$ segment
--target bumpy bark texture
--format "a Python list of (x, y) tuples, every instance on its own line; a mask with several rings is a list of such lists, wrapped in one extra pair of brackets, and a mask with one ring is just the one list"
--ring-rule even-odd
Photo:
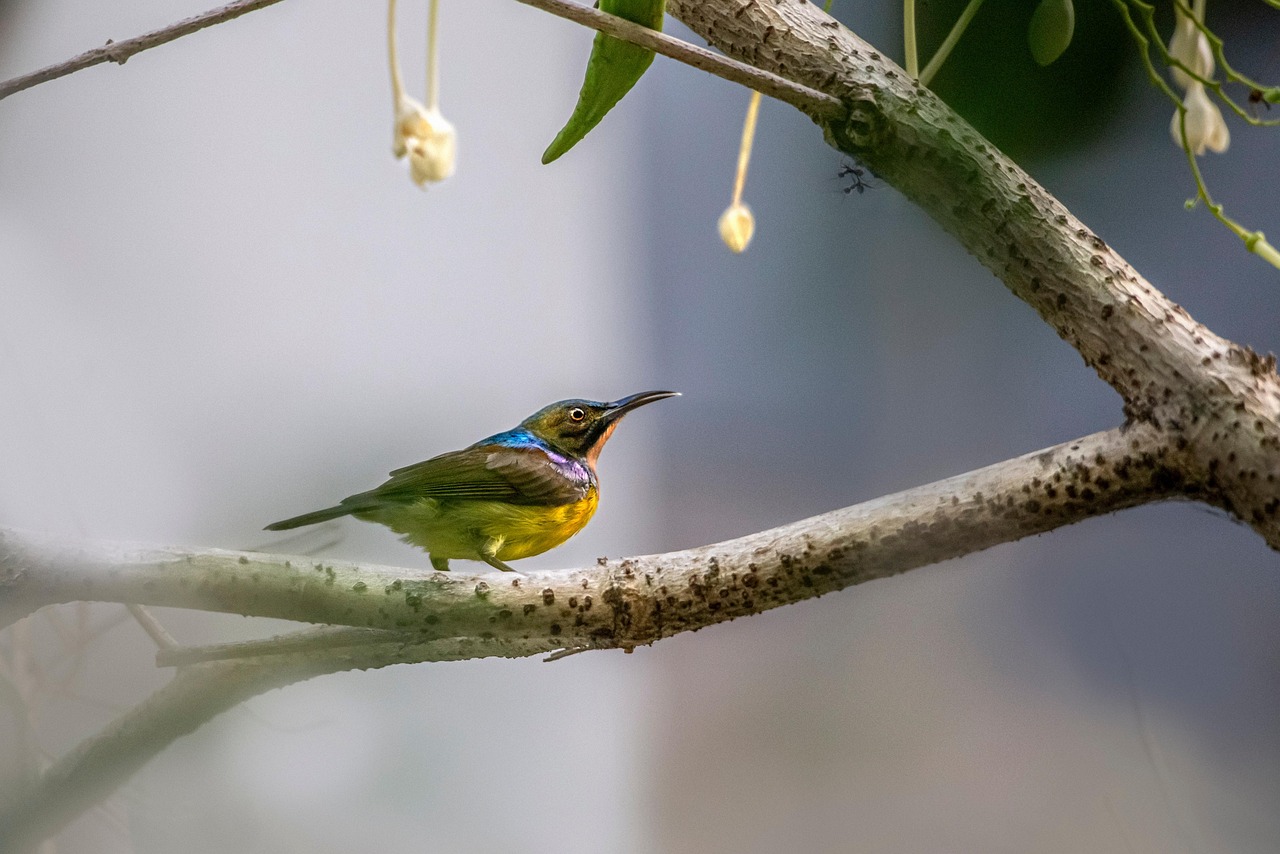
[(46, 604), (87, 599), (194, 608), (407, 633), (405, 642), (418, 644), (460, 638), (527, 642), (538, 639), (567, 647), (632, 647), (958, 556), (1138, 504), (1203, 492), (1207, 484), (1187, 479), (1188, 451), (1168, 444), (1163, 430), (1144, 424), (1097, 434), (939, 482), (726, 542), (669, 554), (600, 561), (595, 567), (521, 575), (442, 573), (413, 576), (406, 570), (251, 553), (153, 548), (69, 547), (0, 529), (0, 626)]
[(1232, 512), (1262, 535), (1273, 548), (1280, 548), (1280, 387), (1274, 355), (1263, 356), (1214, 334), (1157, 290), (1022, 169), (998, 151), (940, 99), (815, 5), (801, 0), (669, 0), (669, 10), (713, 45), (730, 55), (840, 98), (850, 108), (845, 119), (814, 117), (832, 145), (858, 159), (924, 209), (1046, 321), (1123, 397), (1126, 416), (1164, 430), (1172, 443), (1189, 450), (1185, 480), (1196, 485), (1195, 496)]

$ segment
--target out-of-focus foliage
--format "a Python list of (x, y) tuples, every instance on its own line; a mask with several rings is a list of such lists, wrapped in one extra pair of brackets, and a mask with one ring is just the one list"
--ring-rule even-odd
[(1054, 62), (1070, 45), (1074, 28), (1074, 8), (1071, 0), (1041, 0), (1032, 16), (1028, 32), (1028, 45), (1037, 63), (1043, 66), (1047, 66)]
[[(998, 146), (1016, 159), (1051, 155), (1082, 144), (1103, 133), (1114, 116), (1123, 90), (1137, 80), (1133, 46), (1110, 0), (1075, 0), (1075, 31), (1068, 48), (1050, 65), (1044, 68), (1034, 60), (1026, 37), (1035, 5), (1022, 0), (987, 0), (932, 83), (932, 88)], [(968, 0), (930, 0), (918, 10), (919, 39), (922, 61), (931, 56), (967, 4)]]

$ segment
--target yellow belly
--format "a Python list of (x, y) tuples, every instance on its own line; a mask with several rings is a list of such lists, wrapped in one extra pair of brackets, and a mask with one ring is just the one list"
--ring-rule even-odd
[(480, 550), (492, 541), (497, 544), (496, 556), (500, 561), (515, 560), (539, 554), (559, 545), (582, 529), (593, 515), (598, 503), (598, 492), (593, 488), (586, 498), (576, 503), (552, 507), (515, 505), (500, 502), (423, 499), (412, 504), (386, 507), (356, 515), (364, 520), (380, 522), (400, 534), (406, 542), (424, 548), (433, 558), (481, 560)]

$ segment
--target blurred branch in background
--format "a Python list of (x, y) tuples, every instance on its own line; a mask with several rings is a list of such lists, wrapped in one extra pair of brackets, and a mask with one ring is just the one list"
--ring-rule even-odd
[(0, 852), (19, 852), (29, 849), (105, 797), (175, 739), (190, 732), (218, 714), (258, 694), (327, 673), (352, 669), (367, 669), (405, 662), (500, 656), (515, 657), (545, 651), (535, 642), (470, 640), (448, 643), (448, 651), (430, 643), (408, 648), (402, 643), (284, 654), (246, 660), (197, 665), (180, 670), (172, 681), (102, 730), (56, 760), (14, 804), (6, 805), (0, 824)]

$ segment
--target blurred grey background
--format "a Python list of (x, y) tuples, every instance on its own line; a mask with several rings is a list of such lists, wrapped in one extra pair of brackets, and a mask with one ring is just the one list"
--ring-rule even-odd
[[(0, 519), (4, 524), (98, 538), (235, 547), (268, 544), (261, 525), (377, 483), (386, 471), (506, 428), (550, 400), (672, 387), (686, 396), (629, 418), (602, 459), (603, 507), (584, 534), (522, 568), (582, 565), (601, 555), (655, 552), (721, 540), (970, 469), (1117, 424), (1120, 402), (1037, 317), (891, 188), (844, 194), (839, 158), (794, 110), (766, 101), (746, 195), (759, 224), (749, 252), (733, 257), (717, 240), (714, 221), (727, 202), (747, 92), (659, 58), (639, 86), (582, 145), (548, 168), (537, 159), (572, 108), (591, 35), (508, 0), (443, 4), (442, 108), (460, 131), (458, 175), (421, 193), (392, 158), (383, 5), (294, 0), (130, 59), (54, 82), (0, 102)], [(1140, 509), (638, 650), (574, 656), (560, 663), (485, 661), (334, 675), (257, 698), (180, 741), (57, 839), (57, 852), (781, 852), (1271, 852), (1280, 844), (1280, 564), (1253, 533), (1192, 504)], [(1008, 104), (1022, 129), (975, 105), (973, 116), (1102, 237), (1213, 330), (1263, 351), (1280, 349), (1280, 278), (1201, 212), (1182, 210), (1192, 184), (1167, 132), (1171, 109), (1127, 62), (1082, 85), (1094, 41), (1079, 36), (1066, 88), (1096, 97)], [(165, 682), (138, 627), (124, 621), (93, 642), (68, 681), (45, 688), (38, 716), (42, 748), (57, 755)], [(0, 78), (200, 12), (204, 3), (10, 2), (0, 9)], [(1215, 192), (1246, 225), (1277, 230), (1277, 134), (1234, 124), (1231, 152), (1202, 162)], [(1216, 1), (1236, 65), (1276, 75), (1275, 24)], [(377, 527), (348, 522), (330, 556), (427, 568), (426, 558)], [(159, 615), (186, 642), (279, 632), (283, 624), (169, 611)], [(836, 13), (863, 36), (899, 56), (899, 5), (837, 2)], [(407, 80), (421, 94), (423, 3), (402, 2), (400, 39)], [(119, 610), (99, 605), (28, 627), (37, 642), (80, 620), (101, 626)], [(991, 2), (980, 14), (998, 31), (1012, 4)], [(1027, 135), (1067, 125), (1070, 146)], [(965, 89), (943, 72), (940, 92)]]

